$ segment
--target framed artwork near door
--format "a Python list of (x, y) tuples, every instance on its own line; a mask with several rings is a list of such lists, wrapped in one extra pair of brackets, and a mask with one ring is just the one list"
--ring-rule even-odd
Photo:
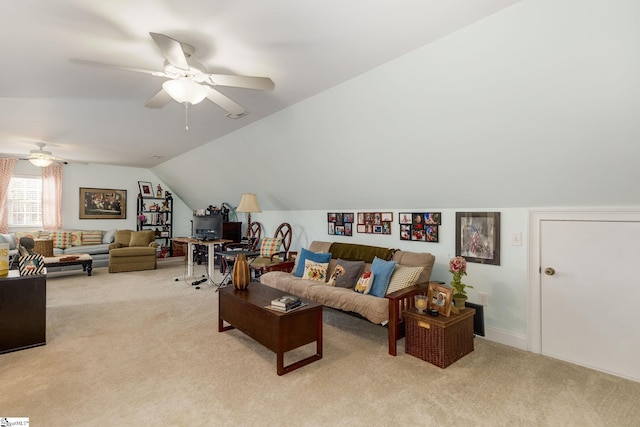
[(469, 262), (497, 265), (500, 265), (500, 212), (456, 212), (456, 256), (462, 256)]

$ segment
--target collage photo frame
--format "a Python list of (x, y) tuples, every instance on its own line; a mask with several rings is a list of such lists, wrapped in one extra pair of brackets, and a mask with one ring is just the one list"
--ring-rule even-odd
[(327, 214), (328, 226), (328, 234), (333, 235), (352, 236), (353, 234), (354, 213), (337, 213), (333, 212)]
[(400, 240), (430, 242), (439, 242), (439, 228), (442, 216), (440, 212), (404, 212), (399, 214), (400, 236)]
[(393, 212), (358, 212), (357, 217), (357, 233), (376, 234), (382, 234), (387, 235), (391, 234), (391, 226), (393, 219)]

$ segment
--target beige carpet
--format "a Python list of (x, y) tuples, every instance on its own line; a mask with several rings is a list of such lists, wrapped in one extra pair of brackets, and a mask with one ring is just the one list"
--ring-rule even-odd
[[(325, 308), (324, 359), (282, 377), (276, 376), (274, 354), (237, 331), (217, 333), (217, 293), (208, 285), (197, 291), (187, 282), (172, 279), (185, 273), (182, 262), (163, 263), (154, 271), (108, 274), (106, 268), (95, 268), (93, 278), (75, 272), (48, 277), (47, 346), (0, 355), (0, 417), (30, 417), (31, 426), (175, 426), (372, 425), (607, 426), (640, 425), (637, 404), (640, 400), (640, 384), (477, 338), (475, 351), (444, 370), (404, 353), (404, 339), (399, 344), (399, 357), (388, 356), (385, 329), (348, 315)], [(311, 354), (313, 344), (292, 355)], [(205, 266), (197, 266), (196, 273), (203, 274)]]

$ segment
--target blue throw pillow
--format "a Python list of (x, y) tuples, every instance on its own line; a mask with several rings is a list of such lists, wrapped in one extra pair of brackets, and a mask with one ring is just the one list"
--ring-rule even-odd
[(385, 297), (390, 280), (396, 266), (396, 261), (385, 261), (377, 257), (375, 257), (372, 263), (371, 268), (374, 278), (369, 294), (378, 297)]
[(305, 261), (308, 260), (319, 263), (328, 263), (331, 258), (331, 253), (316, 253), (307, 249), (303, 248), (298, 256), (298, 263), (295, 271), (294, 276), (301, 277), (303, 276), (305, 265)]

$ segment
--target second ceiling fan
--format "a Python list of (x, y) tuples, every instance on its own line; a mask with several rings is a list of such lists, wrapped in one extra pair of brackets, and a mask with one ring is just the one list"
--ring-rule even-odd
[(159, 108), (174, 100), (186, 106), (196, 104), (206, 98), (216, 104), (227, 112), (227, 117), (237, 118), (247, 113), (245, 108), (214, 88), (216, 86), (224, 86), (245, 88), (261, 90), (271, 90), (275, 87), (271, 78), (208, 73), (204, 65), (192, 58), (194, 50), (192, 46), (178, 41), (165, 35), (151, 32), (150, 35), (159, 48), (165, 58), (164, 71), (155, 71), (75, 59), (71, 60), (79, 64), (100, 66), (149, 74), (154, 76), (169, 78), (163, 84), (161, 89), (147, 101), (146, 106), (152, 108)]

